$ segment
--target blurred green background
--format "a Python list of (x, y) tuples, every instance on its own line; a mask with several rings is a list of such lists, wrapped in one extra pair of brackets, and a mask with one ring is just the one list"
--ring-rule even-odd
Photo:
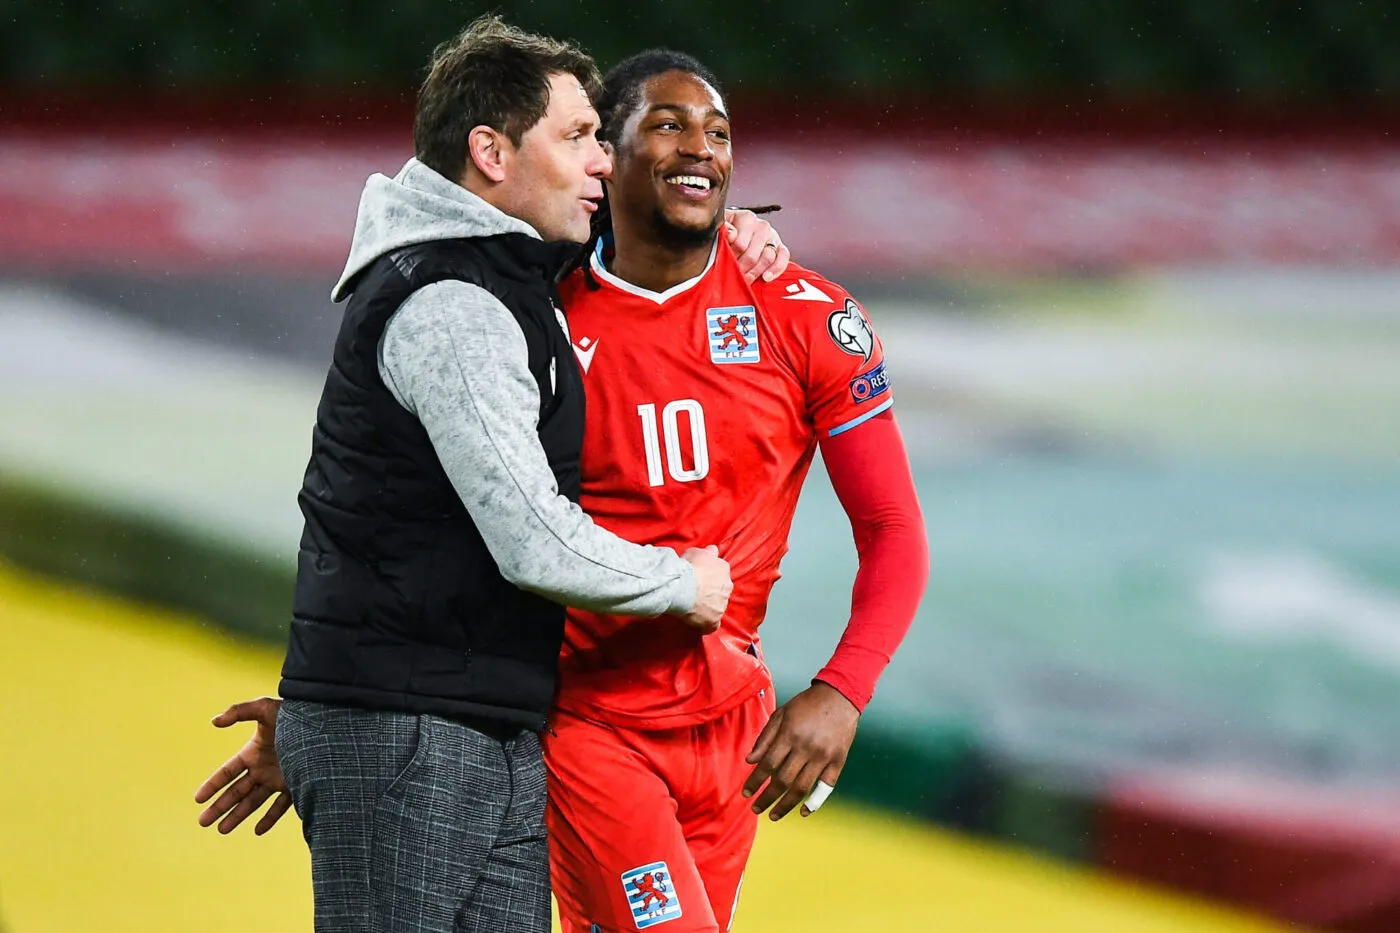
[[(710, 66), (735, 85), (785, 89), (805, 94), (837, 91), (1030, 95), (1065, 93), (1240, 95), (1250, 98), (1329, 98), (1400, 93), (1400, 18), (1386, 0), (1198, 0), (1110, 2), (1103, 0), (1030, 0), (861, 3), (793, 0), (690, 2), (609, 2), (584, 5), (560, 0), (530, 0), (491, 5), (523, 27), (578, 40), (603, 61), (615, 61), (642, 47), (668, 44), (703, 51)], [(484, 9), (476, 4), (415, 1), (388, 6), (356, 0), (295, 3), (259, 0), (224, 6), (164, 0), (80, 3), (21, 0), (12, 3), (0, 76), (23, 83), (128, 81), (155, 87), (194, 83), (356, 83), (399, 89), (419, 76), (429, 45)]]
[[(736, 130), (736, 202), (784, 204), (774, 221), (799, 260), (852, 288), (882, 333), (929, 530), (934, 574), (919, 617), (867, 714), (830, 823), (764, 838), (736, 929), (806, 929), (788, 901), (809, 852), (837, 853), (930, 892), (873, 909), (863, 883), (832, 870), (812, 904), (853, 929), (1039, 929), (1188, 930), (1299, 927), (1378, 933), (1400, 929), (1400, 279), (1400, 15), (1383, 2), (828, 3), (496, 4), (515, 23), (582, 41), (605, 65), (651, 43), (683, 48), (710, 63), (730, 86)], [(346, 254), (360, 185), (406, 159), (413, 87), (431, 49), (482, 9), (464, 4), (275, 3), (193, 7), (152, 2), (10, 5), (0, 22), (0, 445), (0, 699), (8, 714), (0, 828), (0, 916), (8, 933), (94, 928), (81, 891), (119, 901), (114, 929), (183, 929), (225, 895), (212, 880), (275, 863), (284, 878), (266, 896), (275, 929), (305, 926), (305, 857), (291, 829), (265, 841), (205, 839), (185, 796), (238, 742), (202, 724), (222, 704), (274, 689), (300, 520), (294, 503), (338, 310), (326, 298)], [(818, 465), (805, 491), (763, 638), (783, 693), (801, 688), (839, 638), (856, 561), (847, 523)], [(129, 703), (143, 722), (169, 740), (129, 745)], [(71, 807), (90, 829), (84, 841), (56, 829)], [(90, 799), (95, 781), (135, 807)]]

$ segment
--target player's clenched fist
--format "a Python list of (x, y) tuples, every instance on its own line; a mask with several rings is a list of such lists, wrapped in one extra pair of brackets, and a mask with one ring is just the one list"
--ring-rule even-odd
[(691, 612), (682, 617), (689, 624), (707, 634), (718, 629), (726, 609), (733, 586), (728, 562), (718, 556), (718, 548), (712, 545), (702, 549), (692, 548), (683, 553), (682, 557), (694, 566), (697, 583), (696, 602)]

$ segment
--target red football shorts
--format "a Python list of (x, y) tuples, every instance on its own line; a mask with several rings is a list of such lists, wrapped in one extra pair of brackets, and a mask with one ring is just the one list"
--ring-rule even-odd
[(611, 726), (558, 711), (543, 739), (549, 790), (547, 812), (552, 882), (564, 933), (621, 933), (658, 927), (658, 933), (717, 933), (730, 929), (743, 872), (755, 838), (757, 819), (741, 789), (752, 768), (745, 760), (775, 707), (772, 685), (715, 721), (666, 730), (643, 731)]

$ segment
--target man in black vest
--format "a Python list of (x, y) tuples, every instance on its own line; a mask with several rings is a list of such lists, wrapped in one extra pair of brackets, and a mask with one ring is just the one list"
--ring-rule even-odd
[[(572, 46), (529, 35), (486, 17), (438, 50), (419, 97), (414, 130), (416, 156), (393, 178), (371, 176), (362, 196), (350, 258), (332, 297), (348, 301), (317, 415), (310, 461), (299, 500), (305, 519), (275, 741), (278, 756), (311, 849), (317, 931), (384, 933), (550, 929), (549, 877), (543, 817), (545, 779), (538, 738), (552, 701), (566, 605), (640, 616), (677, 615), (706, 632), (718, 626), (730, 592), (728, 565), (710, 548), (685, 553), (632, 545), (595, 526), (577, 507), (584, 393), (551, 278), (567, 252), (585, 239), (609, 163), (594, 134), (599, 122), (588, 95), (599, 83), (592, 60)], [(240, 803), (255, 809), (268, 799), (264, 788)], [(287, 805), (279, 799), (263, 822), (275, 821)]]

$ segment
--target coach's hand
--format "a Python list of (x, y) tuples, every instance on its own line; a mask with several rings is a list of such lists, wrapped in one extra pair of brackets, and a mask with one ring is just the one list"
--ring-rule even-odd
[(692, 611), (682, 617), (688, 624), (707, 634), (719, 629), (733, 587), (729, 564), (718, 556), (718, 548), (712, 545), (702, 549), (692, 548), (685, 551), (681, 556), (693, 565), (696, 574), (697, 588), (696, 602)]
[(205, 803), (222, 790), (222, 794), (199, 815), (199, 825), (207, 827), (223, 816), (218, 828), (220, 833), (228, 834), (276, 794), (276, 800), (255, 826), (255, 835), (262, 835), (272, 828), (291, 806), (291, 801), (275, 750), (276, 719), (280, 701), (269, 696), (233, 705), (212, 719), (212, 724), (220, 728), (226, 728), (240, 722), (257, 722), (256, 731), (242, 749), (209, 777), (195, 792), (195, 803)]
[(785, 271), (791, 259), (791, 254), (772, 225), (751, 211), (729, 209), (726, 213), (724, 232), (746, 282), (753, 282), (761, 276), (765, 282), (773, 281)]
[[(832, 686), (817, 682), (777, 709), (759, 736), (747, 761), (756, 766), (742, 788), (745, 797), (758, 796), (752, 807), (756, 814), (772, 806), (769, 819), (779, 820), (806, 798), (819, 780), (835, 787), (855, 735), (860, 714), (856, 707)], [(810, 815), (804, 805), (801, 812), (804, 817)]]

